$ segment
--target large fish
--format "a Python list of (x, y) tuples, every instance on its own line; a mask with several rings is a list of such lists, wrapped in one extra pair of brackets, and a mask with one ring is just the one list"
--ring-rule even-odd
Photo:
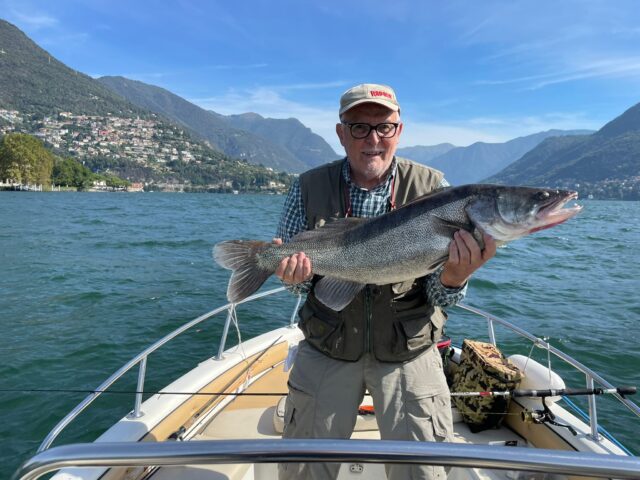
[(214, 247), (214, 259), (222, 266), (233, 271), (228, 287), (227, 296), (230, 302), (239, 302), (255, 292), (275, 270), (282, 259), (301, 251), (310, 259), (314, 274), (324, 276), (315, 285), (315, 293), (320, 302), (337, 311), (342, 310), (366, 284), (383, 285), (420, 277), (433, 272), (447, 260), (449, 246), (455, 231), (462, 229), (470, 232), (480, 241), (482, 231), (492, 236), (499, 245), (563, 222), (578, 213), (582, 207), (562, 208), (568, 201), (577, 198), (577, 192), (539, 188), (477, 184), (446, 188), (421, 197), (393, 211), (374, 218), (347, 218), (335, 220), (317, 229), (300, 233), (288, 243), (280, 245), (259, 241), (234, 240), (221, 242)]

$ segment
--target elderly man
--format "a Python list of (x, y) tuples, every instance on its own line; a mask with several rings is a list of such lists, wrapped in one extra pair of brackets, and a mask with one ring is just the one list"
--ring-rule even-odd
[[(359, 408), (366, 390), (371, 394), (382, 440), (450, 441), (452, 436), (450, 397), (436, 344), (447, 318), (443, 308), (455, 304), (463, 297), (466, 283), (473, 272), (495, 255), (495, 241), (485, 234), (483, 250), (467, 231), (458, 231), (450, 245), (449, 258), (442, 268), (427, 276), (391, 285), (369, 285), (339, 313), (329, 309), (314, 297), (313, 265), (303, 252), (284, 259), (275, 274), (293, 290), (309, 294), (301, 310), (299, 325), (305, 336), (299, 347), (290, 377), (285, 416), (284, 438), (349, 438), (353, 431)], [(393, 90), (386, 85), (364, 84), (349, 89), (342, 95), (336, 132), (346, 153), (346, 158), (305, 172), (293, 185), (286, 199), (275, 242), (288, 241), (299, 232), (317, 227), (337, 216), (372, 217), (380, 215), (447, 184), (441, 172), (394, 156), (404, 126), (400, 119), (400, 107)], [(280, 464), (280, 479), (331, 479), (337, 477), (339, 464)], [(387, 476), (391, 479), (434, 479), (447, 478), (443, 467), (387, 465)]]

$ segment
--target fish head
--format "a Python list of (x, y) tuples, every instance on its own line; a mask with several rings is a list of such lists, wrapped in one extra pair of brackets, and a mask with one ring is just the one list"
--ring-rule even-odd
[(568, 201), (577, 199), (578, 195), (576, 191), (530, 187), (489, 185), (478, 186), (478, 191), (468, 204), (466, 208), (467, 214), (476, 228), (485, 232), (501, 243), (511, 241), (524, 236), (562, 223), (577, 214), (583, 208), (578, 205), (564, 208)]

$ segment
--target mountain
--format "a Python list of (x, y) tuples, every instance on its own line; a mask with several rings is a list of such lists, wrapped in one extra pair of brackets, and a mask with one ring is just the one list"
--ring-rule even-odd
[(122, 116), (142, 115), (140, 109), (86, 75), (64, 65), (38, 46), (14, 25), (0, 19), (0, 109), (15, 110), (28, 115), (48, 115), (63, 111), (88, 115), (105, 115), (110, 114)]
[(324, 139), (312, 131), (295, 118), (279, 119), (265, 118), (255, 113), (247, 113), (238, 115), (220, 116), (230, 124), (236, 127), (266, 138), (290, 151), (306, 165), (310, 167), (318, 166), (336, 159), (339, 157)]
[(547, 138), (558, 136), (593, 133), (585, 130), (572, 131), (550, 130), (544, 132), (516, 138), (503, 143), (493, 143), (477, 142), (469, 146), (452, 148), (445, 153), (432, 159), (428, 162), (429, 166), (443, 171), (447, 180), (452, 184), (456, 185), (477, 182), (489, 176), (498, 172), (519, 158)]
[(417, 162), (427, 165), (431, 164), (432, 160), (448, 152), (456, 147), (449, 143), (443, 143), (432, 146), (415, 146), (400, 148), (396, 152), (399, 156), (411, 159)]
[(625, 191), (630, 190), (637, 191), (640, 186), (640, 103), (632, 107), (591, 135), (549, 138), (525, 155), (519, 160), (486, 180), (497, 183), (544, 185), (576, 188), (580, 186), (581, 194), (587, 191), (598, 198), (608, 198), (614, 188), (613, 198), (625, 198)]
[(201, 138), (210, 142), (213, 147), (229, 156), (245, 159), (251, 163), (264, 165), (278, 170), (299, 173), (311, 167), (338, 157), (324, 140), (295, 119), (281, 120), (267, 119), (255, 114), (236, 115), (228, 117), (201, 108), (162, 88), (122, 77), (107, 77), (97, 79), (104, 85), (136, 105), (161, 115), (187, 128)]
[(242, 190), (258, 190), (283, 191), (291, 180), (288, 174), (279, 174), (260, 166), (249, 164), (246, 160), (230, 158), (194, 136), (183, 126), (175, 125), (149, 110), (135, 105), (94, 79), (64, 65), (38, 46), (16, 27), (8, 22), (0, 20), (0, 136), (13, 133), (24, 133), (38, 137), (59, 156), (76, 158), (95, 172), (115, 174), (130, 181), (143, 181), (158, 189), (164, 188), (219, 191)]

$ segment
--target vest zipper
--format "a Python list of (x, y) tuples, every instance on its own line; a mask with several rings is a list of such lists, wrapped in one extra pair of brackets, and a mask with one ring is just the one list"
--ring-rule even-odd
[(365, 309), (365, 353), (371, 352), (371, 288), (368, 284), (365, 288), (365, 299), (364, 303)]

